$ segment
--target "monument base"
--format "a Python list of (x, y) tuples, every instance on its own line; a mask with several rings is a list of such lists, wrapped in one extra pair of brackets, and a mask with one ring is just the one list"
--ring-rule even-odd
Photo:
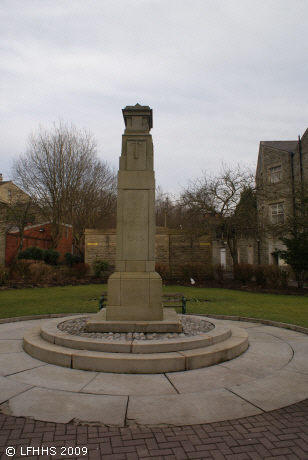
[(175, 310), (171, 308), (163, 309), (163, 319), (160, 321), (124, 321), (106, 320), (106, 310), (105, 308), (96, 314), (86, 323), (86, 332), (114, 332), (123, 333), (132, 332), (155, 333), (178, 333), (182, 332), (182, 328), (180, 320)]
[(106, 317), (106, 321), (134, 321), (136, 322), (163, 321), (162, 290), (162, 280), (158, 273), (154, 271), (134, 272), (130, 272), (126, 271), (122, 272), (119, 271), (112, 274), (108, 281), (108, 299)]

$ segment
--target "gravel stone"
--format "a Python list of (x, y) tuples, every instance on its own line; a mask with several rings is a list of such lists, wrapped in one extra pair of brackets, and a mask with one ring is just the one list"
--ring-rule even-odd
[(214, 325), (207, 321), (197, 318), (190, 318), (182, 316), (180, 318), (183, 331), (182, 333), (134, 333), (115, 333), (111, 332), (105, 333), (89, 333), (85, 332), (85, 327), (86, 323), (92, 316), (87, 317), (82, 317), (62, 322), (57, 327), (62, 331), (63, 331), (73, 335), (91, 338), (96, 338), (100, 339), (128, 341), (137, 340), (158, 340), (165, 339), (165, 340), (195, 336), (205, 332), (208, 332), (214, 329)]

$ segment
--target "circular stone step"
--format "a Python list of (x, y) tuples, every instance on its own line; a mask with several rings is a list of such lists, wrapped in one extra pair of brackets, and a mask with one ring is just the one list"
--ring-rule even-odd
[[(211, 334), (217, 329), (220, 333), (207, 337), (211, 339), (211, 343), (203, 342), (208, 346), (198, 346), (197, 342), (193, 343), (198, 347), (191, 348), (193, 340), (187, 340), (183, 346), (184, 339), (178, 340), (180, 351), (168, 351), (168, 344), (165, 351), (156, 352), (155, 350), (150, 352), (143, 348), (139, 351), (130, 344), (131, 351), (120, 351), (120, 346), (126, 343), (113, 343), (103, 344), (115, 346), (112, 351), (104, 351), (81, 348), (75, 347), (84, 344), (96, 344), (102, 339), (89, 339), (68, 334), (58, 330), (60, 334), (54, 333), (57, 321), (62, 322), (57, 319), (46, 323), (42, 328), (36, 327), (26, 332), (23, 341), (24, 350), (33, 357), (48, 363), (76, 369), (100, 372), (140, 374), (151, 374), (182, 371), (196, 369), (210, 366), (233, 359), (243, 353), (248, 347), (248, 335), (246, 331), (234, 326), (229, 327), (219, 324), (219, 320), (209, 320), (215, 325), (215, 329), (202, 335)], [(149, 345), (139, 340), (136, 346), (148, 345), (153, 346), (153, 340)], [(176, 339), (169, 339), (164, 342), (173, 342), (170, 346), (175, 346)], [(52, 341), (64, 340), (61, 345)], [(72, 337), (69, 348), (67, 340)], [(156, 347), (160, 347), (164, 344), (158, 343)], [(199, 341), (204, 339), (197, 336)], [(202, 319), (209, 321), (208, 317)], [(224, 326), (225, 330), (218, 327)]]
[[(126, 340), (99, 338), (87, 337), (75, 335), (61, 330), (58, 327), (60, 323), (73, 320), (81, 317), (73, 316), (72, 317), (60, 318), (49, 321), (41, 327), (41, 337), (48, 342), (65, 347), (83, 350), (88, 350), (115, 353), (162, 353), (193, 349), (206, 347), (223, 341), (231, 336), (231, 330), (229, 326), (222, 324), (216, 320), (211, 320), (210, 323), (214, 325), (214, 329), (208, 332), (203, 332), (197, 335), (172, 339), (138, 340), (139, 339)], [(200, 316), (199, 320), (208, 324), (208, 319)], [(185, 315), (187, 319), (191, 315)]]

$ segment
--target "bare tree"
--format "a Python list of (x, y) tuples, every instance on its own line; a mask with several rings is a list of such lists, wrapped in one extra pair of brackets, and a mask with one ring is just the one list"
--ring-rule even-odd
[[(62, 235), (64, 224), (70, 222), (72, 218), (72, 210), (76, 208), (76, 203), (80, 202), (80, 191), (93, 176), (93, 172), (99, 163), (96, 150), (97, 144), (91, 133), (86, 130), (77, 130), (75, 126), (60, 122), (58, 126), (54, 124), (53, 129), (47, 130), (40, 127), (38, 131), (30, 136), (26, 153), (15, 160), (12, 171), (14, 182), (26, 192), (32, 199), (33, 203), (39, 205), (44, 218), (52, 223), (50, 248), (56, 248)], [(99, 182), (96, 186), (100, 186)]]
[(180, 200), (182, 207), (185, 212), (186, 220), (185, 227), (195, 234), (200, 236), (214, 230), (219, 230), (227, 242), (233, 260), (234, 266), (238, 263), (237, 254), (237, 245), (239, 237), (245, 237), (252, 236), (257, 229), (256, 212), (256, 204), (254, 180), (254, 175), (251, 170), (240, 165), (233, 168), (223, 163), (221, 169), (218, 175), (209, 174), (205, 172), (202, 178), (194, 181), (190, 181), (187, 187), (183, 189)]
[(156, 219), (156, 226), (168, 227), (173, 229), (182, 228), (183, 222), (182, 209), (177, 200), (169, 193), (164, 191), (160, 185), (156, 189), (156, 201), (155, 205)]
[(19, 240), (16, 252), (13, 258), (10, 263), (10, 269), (9, 273), (11, 277), (14, 270), (15, 266), (23, 247), (24, 239), (24, 235), (25, 229), (30, 222), (33, 223), (35, 222), (35, 211), (33, 203), (30, 197), (28, 201), (17, 202), (13, 205), (7, 205), (7, 232), (13, 229), (18, 231)]
[(92, 168), (91, 175), (86, 177), (80, 185), (76, 193), (73, 205), (71, 221), (73, 224), (73, 232), (74, 244), (78, 249), (81, 255), (84, 255), (83, 245), (84, 241), (85, 229), (98, 228), (111, 228), (115, 226), (116, 212), (117, 188), (116, 171), (105, 162), (98, 161)]

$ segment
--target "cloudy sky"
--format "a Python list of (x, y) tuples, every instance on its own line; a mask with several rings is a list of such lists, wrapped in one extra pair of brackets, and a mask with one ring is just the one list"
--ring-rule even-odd
[(256, 163), (260, 140), (294, 140), (308, 128), (308, 0), (0, 0), (0, 170), (5, 180), (9, 178), (12, 158), (26, 150), (28, 136), (41, 125), (47, 129), (60, 120), (91, 130), (99, 144), (99, 157), (117, 166), (124, 126), (121, 109), (128, 105), (149, 105), (153, 110), (153, 135), (157, 184), (175, 194), (188, 180), (198, 178), (204, 170), (218, 172), (222, 161), (231, 164), (238, 162), (252, 165)]

